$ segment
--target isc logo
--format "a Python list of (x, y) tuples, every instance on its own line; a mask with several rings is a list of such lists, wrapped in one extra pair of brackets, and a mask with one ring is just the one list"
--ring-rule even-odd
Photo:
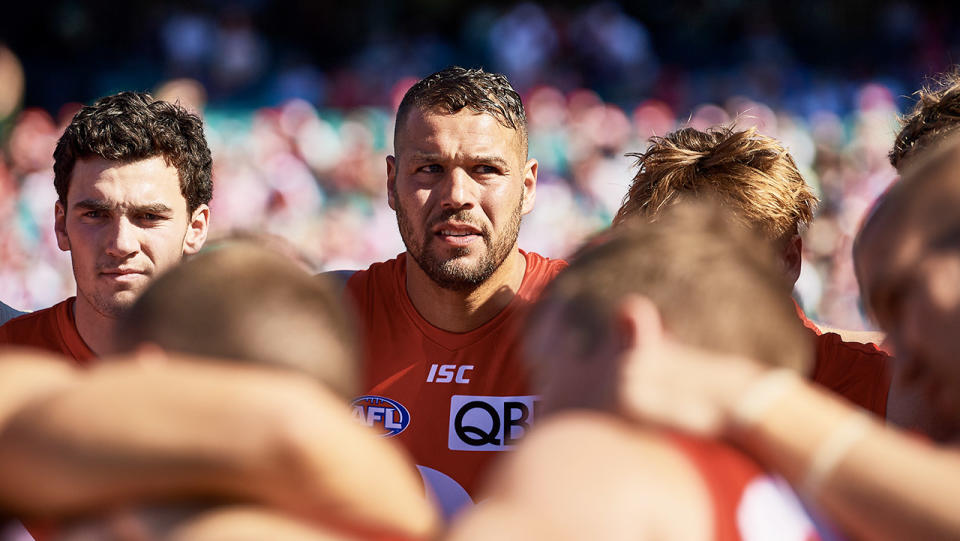
[(463, 365), (459, 366), (450, 364), (432, 364), (426, 380), (429, 383), (448, 383), (452, 381), (459, 384), (470, 383), (470, 378), (466, 375), (475, 368), (473, 365)]
[(407, 409), (397, 401), (385, 397), (370, 395), (355, 398), (352, 403), (353, 415), (366, 425), (382, 431), (381, 435), (389, 437), (399, 434), (409, 426), (411, 417)]
[(450, 450), (473, 451), (497, 451), (510, 449), (524, 436), (533, 423), (535, 404), (539, 396), (514, 396), (506, 397), (453, 395), (451, 399), (448, 439), (448, 446)]

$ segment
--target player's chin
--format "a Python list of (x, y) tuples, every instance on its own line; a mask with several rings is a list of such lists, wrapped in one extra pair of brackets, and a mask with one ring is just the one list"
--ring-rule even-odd
[(134, 305), (142, 289), (133, 290), (128, 288), (127, 290), (115, 291), (110, 294), (102, 296), (98, 299), (97, 308), (100, 313), (109, 317), (121, 317)]

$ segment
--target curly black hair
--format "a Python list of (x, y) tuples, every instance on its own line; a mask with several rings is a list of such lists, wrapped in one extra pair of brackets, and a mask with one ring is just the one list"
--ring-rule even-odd
[(94, 104), (83, 107), (74, 117), (57, 144), (54, 154), (54, 183), (60, 202), (66, 205), (72, 171), (77, 160), (97, 158), (120, 162), (131, 162), (161, 156), (178, 171), (181, 190), (190, 213), (202, 204), (208, 204), (212, 197), (212, 157), (205, 138), (201, 119), (180, 106), (156, 99), (147, 93), (137, 92), (122, 92), (98, 99)]

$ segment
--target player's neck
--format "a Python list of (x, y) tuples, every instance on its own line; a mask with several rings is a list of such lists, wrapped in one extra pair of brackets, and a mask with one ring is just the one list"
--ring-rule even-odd
[(78, 332), (80, 336), (93, 353), (99, 357), (114, 352), (114, 330), (117, 324), (117, 319), (104, 316), (95, 310), (85, 299), (82, 294), (78, 293), (74, 306), (74, 317)]
[(458, 291), (443, 288), (433, 282), (411, 257), (406, 257), (406, 291), (413, 305), (421, 316), (427, 321), (438, 328), (452, 332), (468, 332), (477, 328), (492, 319), (512, 301), (522, 283), (526, 268), (526, 259), (516, 247), (503, 263), (483, 284), (472, 290)]

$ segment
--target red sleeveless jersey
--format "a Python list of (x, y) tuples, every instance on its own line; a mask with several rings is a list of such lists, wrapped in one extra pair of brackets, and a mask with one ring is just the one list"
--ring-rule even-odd
[(435, 327), (421, 317), (406, 294), (405, 253), (352, 275), (346, 287), (356, 305), (364, 334), (365, 394), (353, 402), (354, 414), (386, 436), (395, 438), (410, 451), (422, 474), (448, 516), (459, 507), (470, 502), (483, 472), (497, 452), (511, 449), (534, 421), (536, 397), (531, 395), (528, 376), (521, 357), (520, 325), (525, 311), (554, 276), (567, 265), (563, 261), (546, 259), (538, 254), (522, 252), (527, 262), (522, 284), (510, 304), (483, 326), (465, 333), (448, 332)]

